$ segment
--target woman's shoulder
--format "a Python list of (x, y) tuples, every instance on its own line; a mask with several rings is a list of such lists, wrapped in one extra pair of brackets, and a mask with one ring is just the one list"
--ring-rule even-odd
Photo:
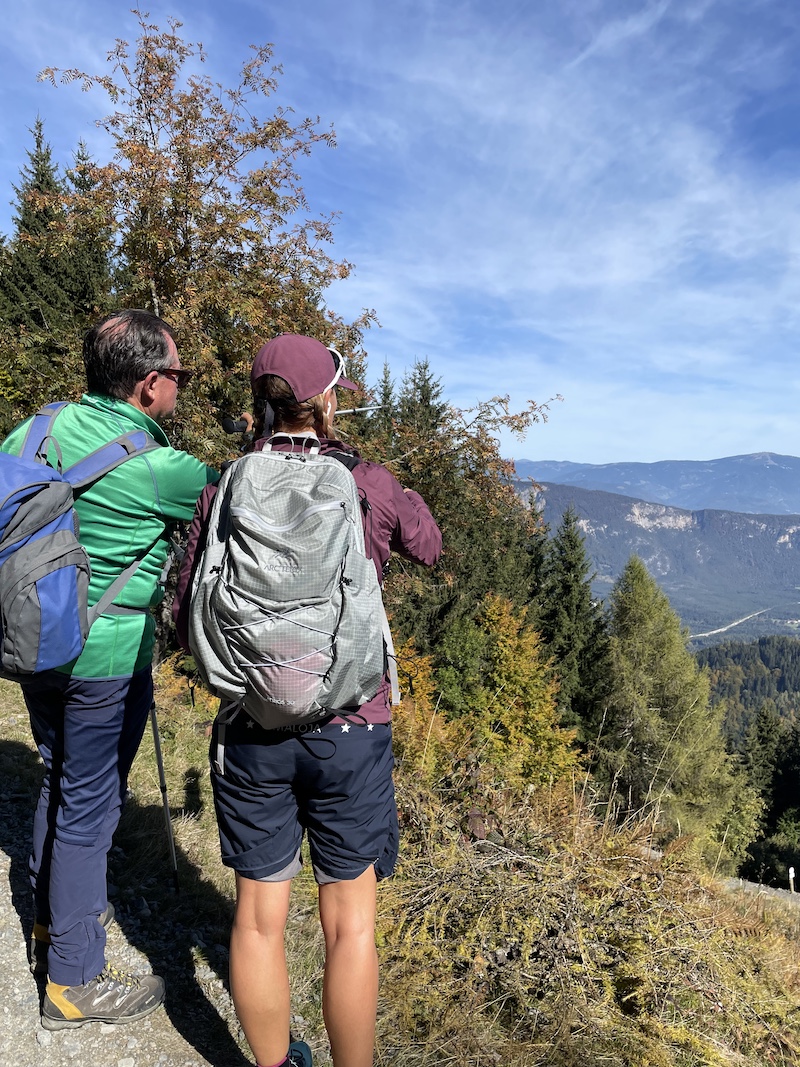
[(366, 483), (376, 486), (384, 487), (387, 492), (393, 490), (394, 486), (399, 484), (393, 474), (384, 466), (380, 463), (364, 459), (356, 453), (357, 461), (351, 468), (358, 484)]

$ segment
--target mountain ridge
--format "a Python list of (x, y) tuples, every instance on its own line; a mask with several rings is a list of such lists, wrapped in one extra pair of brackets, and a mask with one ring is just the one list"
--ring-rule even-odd
[(712, 509), (753, 514), (785, 515), (800, 514), (800, 458), (766, 451), (712, 460), (663, 460), (650, 463), (626, 462), (605, 464), (575, 463), (571, 461), (535, 461), (524, 459), (515, 461), (517, 479), (568, 485), (694, 510)]

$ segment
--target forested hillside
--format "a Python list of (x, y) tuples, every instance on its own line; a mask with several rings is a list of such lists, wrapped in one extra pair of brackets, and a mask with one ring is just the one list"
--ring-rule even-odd
[[(734, 1062), (755, 1067), (800, 1048), (800, 1031), (789, 1010), (800, 981), (754, 938), (731, 955), (726, 932), (746, 911), (711, 880), (761, 862), (752, 847), (763, 840), (770, 797), (768, 710), (753, 712), (764, 739), (761, 773), (743, 745), (726, 745), (723, 703), (712, 700), (712, 678), (692, 656), (679, 618), (638, 554), (631, 554), (599, 604), (579, 518), (567, 507), (551, 530), (515, 490), (513, 467), (499, 455), (500, 430), (523, 434), (548, 414), (533, 401), (517, 413), (499, 396), (458, 411), (423, 357), (402, 368), (369, 367), (370, 310), (348, 323), (325, 302), (330, 282), (348, 277), (351, 266), (333, 256), (333, 219), (315, 215), (302, 189), (299, 168), (305, 155), (333, 147), (333, 133), (270, 102), (280, 87), (269, 47), (253, 50), (232, 90), (193, 73), (202, 51), (142, 18), (137, 46), (117, 42), (107, 76), (75, 70), (46, 72), (62, 92), (105, 90), (116, 110), (98, 120), (110, 139), (108, 158), (95, 160), (78, 144), (73, 161), (58, 165), (46, 142), (46, 120), (35, 123), (16, 191), (15, 229), (0, 253), (0, 434), (45, 400), (81, 395), (81, 335), (102, 313), (120, 306), (147, 307), (174, 325), (182, 363), (199, 371), (182, 397), (171, 439), (213, 463), (235, 454), (240, 442), (224, 435), (219, 418), (247, 408), (250, 361), (262, 342), (280, 331), (307, 332), (339, 347), (359, 388), (354, 406), (378, 405), (377, 412), (337, 418), (340, 434), (424, 496), (444, 533), (444, 554), (432, 573), (393, 559), (384, 597), (396, 641), (404, 700), (395, 722), (404, 865), (390, 890), (380, 941), (389, 976), (385, 999), (394, 1039), (392, 1064), (446, 1063), (605, 1063), (616, 1066)], [(213, 702), (167, 634), (162, 681), (165, 693), (193, 693), (174, 717), (208, 715)], [(754, 996), (762, 1007), (743, 1020), (741, 1006)]]
[(765, 636), (753, 642), (730, 641), (701, 650), (697, 654), (698, 663), (708, 669), (714, 700), (726, 702), (726, 733), (732, 744), (741, 749), (756, 712), (767, 702), (772, 704), (783, 720), (790, 724), (795, 722), (800, 711), (800, 640), (777, 636)]
[(800, 515), (755, 515), (707, 509), (695, 511), (580, 487), (544, 483), (537, 496), (546, 522), (556, 525), (567, 508), (574, 508), (595, 571), (594, 594), (603, 599), (633, 553), (643, 559), (698, 644), (716, 643), (726, 633), (741, 639), (753, 639), (764, 633), (795, 635), (800, 617)]
[(800, 803), (797, 798), (800, 778), (800, 640), (778, 637), (764, 637), (753, 643), (729, 642), (697, 652), (698, 663), (707, 670), (714, 701), (724, 714), (724, 728), (730, 750), (740, 753), (751, 787), (757, 791), (764, 805), (757, 836), (749, 845), (741, 870), (747, 877), (777, 885), (786, 885), (788, 868), (797, 864), (800, 841)]

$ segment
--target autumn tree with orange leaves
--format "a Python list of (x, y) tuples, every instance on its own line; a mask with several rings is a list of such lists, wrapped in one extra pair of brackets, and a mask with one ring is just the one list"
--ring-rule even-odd
[[(102, 91), (114, 109), (95, 123), (109, 136), (110, 160), (83, 167), (84, 186), (58, 189), (59, 209), (46, 237), (50, 250), (55, 238), (64, 249), (86, 238), (88, 228), (112, 227), (110, 252), (114, 279), (107, 295), (108, 307), (145, 306), (174, 325), (183, 361), (201, 371), (202, 381), (184, 406), (178, 442), (209, 456), (220, 442), (210, 425), (209, 405), (236, 408), (247, 400), (249, 363), (261, 342), (280, 331), (310, 332), (354, 355), (357, 372), (361, 359), (361, 331), (372, 317), (370, 311), (350, 325), (324, 306), (324, 292), (332, 281), (348, 277), (350, 264), (331, 255), (334, 217), (313, 215), (297, 171), (301, 159), (316, 149), (334, 146), (334, 132), (313, 118), (295, 119), (291, 109), (273, 104), (282, 68), (272, 63), (272, 46), (252, 46), (235, 86), (229, 89), (196, 70), (207, 60), (203, 45), (185, 42), (174, 19), (164, 31), (136, 10), (141, 33), (134, 47), (119, 39), (108, 56), (108, 74), (46, 68), (39, 77), (53, 85), (79, 85), (83, 91)], [(74, 359), (65, 382), (54, 365), (50, 389), (75, 394)], [(76, 351), (85, 322), (78, 324), (70, 343)]]

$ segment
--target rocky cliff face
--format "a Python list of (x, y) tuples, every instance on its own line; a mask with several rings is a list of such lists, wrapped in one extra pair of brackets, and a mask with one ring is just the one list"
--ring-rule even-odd
[[(761, 515), (714, 509), (690, 510), (572, 486), (544, 483), (537, 495), (545, 521), (554, 529), (568, 506), (573, 505), (596, 572), (594, 591), (604, 599), (632, 553), (640, 556), (669, 597), (672, 605), (692, 634), (702, 643), (710, 633), (716, 641), (727, 635), (741, 639), (767, 633), (797, 634), (800, 615), (800, 515)], [(520, 492), (531, 492), (522, 482)]]

